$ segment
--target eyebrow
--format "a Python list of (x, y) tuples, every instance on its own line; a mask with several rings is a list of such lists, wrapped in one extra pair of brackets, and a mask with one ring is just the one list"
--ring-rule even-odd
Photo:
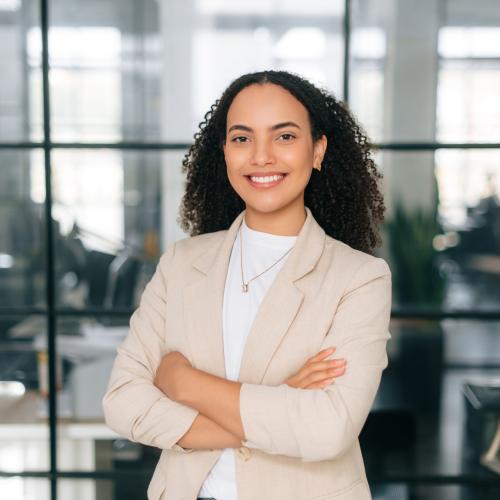
[[(282, 122), (274, 125), (270, 127), (269, 128), (270, 131), (274, 131), (285, 127), (295, 127), (299, 129), (300, 131), (300, 126), (294, 122), (290, 121), (286, 121), (288, 122)], [(247, 126), (239, 124), (232, 125), (229, 129), (227, 133), (231, 132), (233, 130), (240, 130), (250, 132), (254, 131), (253, 130), (253, 129)]]

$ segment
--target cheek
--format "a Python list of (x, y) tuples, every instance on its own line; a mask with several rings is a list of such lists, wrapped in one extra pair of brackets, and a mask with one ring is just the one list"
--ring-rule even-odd
[(288, 148), (281, 152), (281, 156), (282, 160), (294, 166), (295, 169), (302, 169), (306, 170), (312, 166), (313, 158), (312, 152), (309, 148), (305, 147)]
[(227, 174), (229, 178), (236, 178), (237, 174), (238, 174), (238, 170), (234, 162), (235, 161), (227, 160), (226, 159), (226, 164)]
[(229, 152), (231, 153), (226, 153), (225, 157), (225, 161), (228, 175), (238, 175), (241, 170), (245, 167), (246, 163), (245, 164), (246, 158), (244, 154), (240, 152)]
[(226, 156), (225, 160), (226, 166), (226, 170), (227, 176), (231, 184), (233, 184), (238, 181), (238, 177), (241, 177), (238, 173), (238, 165), (235, 160), (234, 157), (230, 156)]

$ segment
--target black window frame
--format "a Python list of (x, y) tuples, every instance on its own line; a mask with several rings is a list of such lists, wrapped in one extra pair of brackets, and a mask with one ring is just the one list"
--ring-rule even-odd
[[(155, 142), (150, 143), (127, 141), (115, 143), (72, 143), (52, 142), (51, 131), (49, 91), (49, 64), (48, 41), (49, 19), (49, 0), (39, 0), (42, 47), (43, 138), (40, 142), (25, 141), (0, 143), (0, 151), (9, 149), (30, 151), (36, 149), (43, 149), (46, 195), (44, 205), (46, 248), (46, 308), (29, 307), (0, 309), (0, 317), (38, 315), (44, 315), (47, 320), (47, 335), (49, 396), (48, 401), (49, 448), (50, 458), (48, 471), (9, 472), (0, 470), (0, 478), (17, 477), (46, 479), (50, 481), (51, 500), (57, 500), (57, 482), (62, 479), (83, 479), (120, 481), (126, 478), (146, 478), (152, 473), (148, 470), (118, 471), (60, 471), (57, 465), (57, 420), (56, 387), (56, 348), (57, 320), (63, 316), (82, 317), (130, 317), (133, 311), (128, 309), (110, 311), (97, 309), (88, 309), (77, 311), (56, 307), (54, 240), (54, 226), (52, 216), (52, 176), (51, 167), (52, 151), (63, 149), (106, 149), (143, 151), (186, 150), (191, 145), (187, 143)], [(378, 483), (400, 483), (426, 485), (463, 485), (485, 487), (491, 486), (500, 487), (500, 479), (454, 476), (432, 476), (420, 477), (408, 475), (396, 476), (383, 475), (373, 479)], [(391, 318), (398, 318), (431, 320), (454, 319), (473, 319), (481, 321), (500, 320), (500, 312), (475, 310), (459, 311), (406, 309), (392, 310)], [(377, 150), (416, 152), (444, 149), (500, 149), (500, 143), (452, 143), (430, 142), (383, 142), (375, 145)], [(350, 0), (344, 0), (343, 35), (344, 41), (343, 66), (343, 100), (349, 104), (349, 73), (352, 5)]]

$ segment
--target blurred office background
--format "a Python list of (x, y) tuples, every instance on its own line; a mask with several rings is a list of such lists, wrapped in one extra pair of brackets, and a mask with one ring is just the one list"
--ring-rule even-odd
[(273, 68), (299, 72), (346, 101), (377, 147), (375, 158), (384, 175), (384, 191), (388, 209), (381, 255), (389, 261), (393, 274), (393, 311), (391, 323), (390, 362), (361, 440), (374, 499), (500, 499), (500, 474), (479, 462), (497, 426), (500, 365), (500, 3), (495, 0), (241, 0), (0, 0), (0, 411), (0, 498), (12, 500), (93, 500), (142, 498), (160, 451), (119, 438), (104, 426), (101, 403), (117, 345), (126, 333), (129, 317), (167, 244), (186, 236), (176, 222), (183, 186), (180, 163), (205, 112), (231, 80), (245, 72)]

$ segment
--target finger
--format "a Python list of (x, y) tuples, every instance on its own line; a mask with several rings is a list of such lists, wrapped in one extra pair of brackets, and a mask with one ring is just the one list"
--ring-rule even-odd
[(334, 367), (344, 366), (347, 362), (348, 361), (344, 358), (335, 358), (337, 359), (332, 359), (320, 361), (314, 363), (310, 365), (309, 369), (314, 370), (319, 370), (326, 369)]
[(327, 360), (323, 361), (318, 361), (304, 367), (303, 370), (303, 376), (307, 376), (312, 373), (319, 371), (327, 370), (333, 368), (341, 367), (346, 365), (346, 361), (343, 357), (342, 359)]
[(308, 362), (312, 362), (320, 360), (332, 354), (336, 350), (335, 346), (330, 348), (324, 349), (314, 356), (310, 358), (309, 358)]
[(345, 370), (345, 367), (336, 368), (330, 369), (315, 372), (304, 378), (301, 382), (306, 386), (312, 383), (315, 383), (328, 378), (334, 377), (338, 377), (344, 374)]
[(297, 381), (301, 382), (309, 377), (313, 374), (318, 372), (327, 370), (333, 368), (337, 368), (344, 367), (346, 363), (346, 359), (335, 359), (337, 360), (320, 361), (314, 362), (310, 364), (304, 366), (296, 375)]
[(345, 366), (338, 368), (325, 370), (318, 372), (316, 372), (300, 380), (295, 382), (294, 386), (302, 388), (320, 388), (327, 384), (331, 383), (337, 378), (341, 377), (345, 372)]
[(334, 352), (336, 351), (336, 347), (332, 346), (332, 347), (327, 348), (320, 351), (317, 355), (313, 357), (313, 359), (316, 358), (321, 359), (325, 357), (326, 356), (330, 355)]

